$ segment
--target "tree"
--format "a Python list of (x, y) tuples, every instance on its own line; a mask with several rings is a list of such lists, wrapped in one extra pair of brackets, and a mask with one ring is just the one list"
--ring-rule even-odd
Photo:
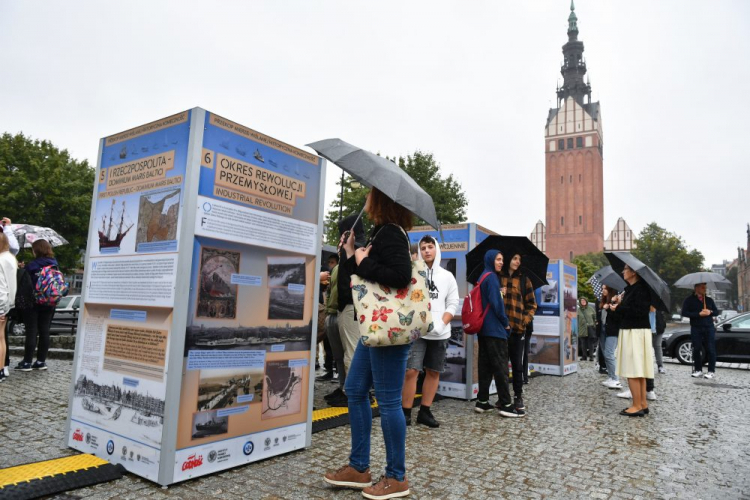
[(691, 291), (674, 287), (673, 283), (686, 274), (703, 270), (704, 257), (701, 252), (695, 249), (690, 250), (680, 236), (668, 231), (652, 222), (643, 229), (635, 241), (636, 247), (632, 253), (660, 276), (669, 286), (672, 299), (671, 308), (677, 311)]
[(588, 281), (593, 274), (602, 267), (609, 265), (608, 261), (602, 252), (598, 252), (575, 256), (572, 262), (578, 267), (578, 297), (587, 297), (591, 303), (596, 300), (593, 290)]
[[(460, 185), (454, 178), (452, 174), (445, 178), (440, 175), (440, 166), (435, 160), (432, 154), (417, 151), (412, 155), (398, 158), (397, 164), (402, 169), (421, 187), (434, 199), (438, 220), (443, 224), (452, 224), (464, 222), (466, 214), (467, 198)], [(345, 175), (344, 180), (343, 210), (341, 214), (345, 217), (350, 214), (357, 213), (363, 208), (368, 190), (364, 187), (352, 188), (352, 178)], [(332, 203), (326, 217), (326, 243), (333, 245), (338, 244), (338, 224), (341, 205), (341, 198), (337, 197)], [(372, 225), (371, 221), (365, 219), (365, 228), (368, 232)], [(422, 225), (426, 223), (417, 217), (416, 225)], [(341, 178), (336, 184), (341, 189)]]
[[(24, 223), (50, 227), (68, 240), (69, 244), (55, 248), (56, 257), (63, 271), (78, 267), (81, 251), (85, 250), (87, 240), (90, 210), (95, 173), (86, 160), (80, 161), (71, 158), (67, 150), (60, 150), (47, 140), (33, 140), (21, 134), (13, 135), (5, 132), (0, 138), (0, 195), (3, 209), (2, 215), (11, 218), (14, 223)], [(23, 250), (18, 260), (28, 260), (32, 258), (29, 250)]]

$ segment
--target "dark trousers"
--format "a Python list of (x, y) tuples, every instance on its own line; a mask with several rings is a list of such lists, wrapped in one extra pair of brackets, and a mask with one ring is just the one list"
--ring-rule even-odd
[(647, 377), (646, 382), (646, 388), (647, 392), (650, 392), (654, 391), (655, 386), (654, 383), (654, 379), (648, 379)]
[(579, 355), (581, 360), (586, 360), (589, 356), (593, 359), (593, 355), (591, 351), (591, 339), (590, 335), (585, 337), (579, 337), (578, 342), (579, 340)]
[(606, 361), (604, 356), (605, 344), (606, 337), (603, 331), (604, 330), (602, 327), (602, 332), (599, 336), (598, 340), (597, 359), (598, 365), (599, 363), (600, 370), (604, 370), (606, 366)]
[(513, 390), (515, 397), (521, 397), (523, 392), (523, 380), (525, 372), (523, 370), (523, 356), (525, 345), (524, 335), (520, 334), (512, 333), (509, 338), (508, 343), (508, 349), (512, 372), (513, 373), (512, 382)]
[[(7, 320), (7, 314), (6, 317), (6, 321), (4, 331), (5, 344), (6, 348), (6, 353), (3, 367), (4, 366), (10, 366), (10, 360), (9, 351), (10, 353), (8, 336), (9, 334), (9, 330), (11, 326), (11, 322)], [(15, 312), (18, 314), (18, 311)]]
[(34, 351), (37, 350), (37, 360), (41, 362), (45, 362), (49, 350), (50, 342), (50, 330), (51, 324), (55, 311), (55, 307), (37, 306), (32, 310), (26, 311), (24, 315), (25, 331), (24, 362), (30, 363), (33, 359)]
[(493, 377), (497, 388), (498, 401), (501, 406), (507, 406), (512, 404), (508, 384), (508, 341), (504, 339), (479, 335), (478, 338), (479, 354), (478, 361), (478, 393), (477, 397), (478, 401), (485, 402), (489, 400), (489, 390)]
[(701, 354), (701, 346), (705, 347), (708, 358), (708, 372), (715, 372), (716, 357), (715, 336), (715, 329), (713, 328), (691, 328), (691, 334), (693, 357), (694, 371), (702, 371), (703, 360)]
[(334, 362), (331, 345), (329, 340), (326, 335), (323, 340), (324, 352), (324, 369), (326, 373), (332, 373), (333, 371)]
[(524, 337), (523, 362), (523, 380), (528, 383), (529, 359), (530, 343), (532, 334), (528, 332)]

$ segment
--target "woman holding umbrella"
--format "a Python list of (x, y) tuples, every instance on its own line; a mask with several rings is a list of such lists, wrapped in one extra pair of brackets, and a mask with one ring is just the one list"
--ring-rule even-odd
[(610, 308), (612, 318), (619, 323), (620, 330), (616, 353), (617, 375), (628, 379), (628, 383), (632, 396), (632, 405), (628, 408), (621, 411), (621, 415), (632, 417), (641, 417), (649, 412), (646, 397), (646, 378), (654, 378), (652, 337), (649, 315), (650, 309), (653, 302), (651, 289), (631, 267), (626, 264), (622, 272), (623, 277), (628, 284), (625, 288), (624, 295), (620, 301), (616, 299)]
[[(351, 435), (351, 448), (348, 464), (325, 475), (325, 481), (333, 485), (363, 489), (363, 497), (377, 500), (409, 495), (409, 489), (405, 467), (406, 421), (400, 404), (410, 344), (378, 347), (368, 347), (358, 341), (346, 379)], [(387, 287), (406, 288), (411, 281), (411, 258), (409, 241), (405, 231), (411, 229), (413, 217), (410, 211), (387, 197), (374, 186), (368, 195), (364, 210), (375, 224), (366, 247), (355, 249), (355, 237), (352, 231), (344, 243), (345, 259), (340, 265), (349, 272)], [(386, 474), (374, 485), (369, 468), (372, 419), (369, 392), (373, 385), (381, 414), (381, 424), (386, 450)]]

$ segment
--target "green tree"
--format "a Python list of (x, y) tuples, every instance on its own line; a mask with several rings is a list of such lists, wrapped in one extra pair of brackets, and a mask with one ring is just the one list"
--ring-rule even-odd
[(597, 252), (576, 256), (572, 262), (578, 267), (578, 297), (587, 297), (590, 302), (597, 301), (592, 288), (588, 281), (595, 272), (601, 268), (610, 265), (603, 252)]
[(686, 274), (703, 270), (704, 257), (701, 252), (695, 249), (690, 250), (680, 236), (668, 231), (657, 224), (653, 221), (643, 229), (635, 241), (636, 247), (632, 253), (654, 271), (669, 285), (672, 301), (671, 310), (679, 310), (685, 298), (689, 295), (692, 291), (674, 287), (673, 283)]
[[(90, 208), (95, 177), (94, 171), (86, 161), (78, 161), (71, 158), (67, 150), (60, 150), (47, 140), (34, 140), (21, 134), (13, 135), (5, 132), (0, 138), (0, 197), (2, 201), (2, 215), (11, 218), (14, 223), (24, 223), (50, 227), (68, 240), (69, 244), (55, 248), (56, 258), (64, 272), (78, 267), (81, 251), (85, 250), (88, 232)], [(30, 250), (23, 250), (18, 260), (30, 260), (31, 256)]]
[[(452, 174), (444, 178), (440, 172), (440, 167), (434, 158), (432, 154), (417, 151), (413, 154), (398, 158), (397, 165), (414, 179), (417, 184), (430, 194), (435, 202), (436, 213), (439, 221), (443, 224), (452, 224), (464, 222), (466, 215), (467, 198), (460, 185), (454, 178)], [(338, 224), (340, 213), (345, 217), (350, 214), (357, 213), (363, 208), (368, 189), (364, 187), (352, 188), (352, 177), (344, 176), (343, 210), (339, 212), (342, 206), (340, 195), (333, 201), (326, 217), (326, 243), (333, 245), (338, 244)], [(365, 218), (365, 227), (367, 232), (371, 227), (372, 223)], [(418, 217), (414, 225), (422, 225), (426, 223)], [(337, 183), (339, 191), (342, 183), (340, 178)]]

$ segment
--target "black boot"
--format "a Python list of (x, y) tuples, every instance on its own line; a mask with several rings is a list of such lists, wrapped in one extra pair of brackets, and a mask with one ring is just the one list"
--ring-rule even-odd
[(402, 408), (405, 417), (406, 425), (407, 426), (411, 426), (411, 415), (412, 409), (410, 408)]
[(432, 414), (429, 406), (421, 405), (418, 414), (417, 419), (417, 423), (425, 425), (431, 428), (435, 428), (439, 427), (439, 423)]

